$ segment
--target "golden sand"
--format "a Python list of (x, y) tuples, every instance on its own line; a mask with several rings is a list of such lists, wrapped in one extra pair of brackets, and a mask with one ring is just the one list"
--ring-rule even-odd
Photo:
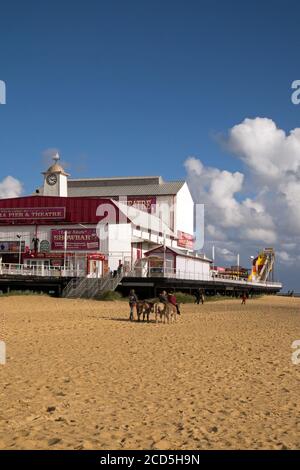
[(267, 297), (250, 301), (242, 307), (239, 300), (208, 302), (203, 306), (189, 305), (183, 306), (181, 319), (173, 325), (128, 323), (128, 305), (123, 302), (103, 302), (32, 297), (10, 297), (0, 299), (0, 315), (6, 314), (5, 329), (8, 361), (6, 366), (0, 366), (1, 421), (0, 436), (0, 448), (9, 449), (236, 449), (271, 449), (300, 448), (300, 365), (292, 365), (292, 341), (300, 338), (300, 299)]

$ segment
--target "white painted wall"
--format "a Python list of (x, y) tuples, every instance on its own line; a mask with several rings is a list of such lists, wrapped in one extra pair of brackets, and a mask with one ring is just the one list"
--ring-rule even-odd
[(173, 232), (174, 230), (174, 218), (175, 218), (174, 214), (175, 210), (173, 207), (174, 200), (174, 196), (157, 196), (156, 198), (156, 202), (155, 215), (161, 219)]
[(67, 176), (60, 174), (59, 177), (59, 196), (62, 197), (67, 197), (68, 195), (68, 191)]
[(67, 176), (62, 174), (56, 173), (57, 177), (58, 180), (56, 184), (52, 186), (47, 183), (47, 174), (45, 175), (44, 182), (44, 186), (43, 195), (46, 196), (53, 196), (66, 197), (68, 196), (67, 181)]
[(176, 259), (176, 273), (177, 277), (182, 278), (190, 279), (207, 280), (209, 279), (210, 271), (210, 263), (204, 261), (200, 259), (177, 256)]
[[(112, 271), (117, 269), (119, 265), (119, 261), (120, 259), (124, 265), (124, 258), (127, 258), (131, 256), (131, 247), (132, 231), (131, 224), (109, 224), (108, 229), (109, 236), (108, 239), (108, 249), (109, 257), (108, 261), (109, 267)], [(102, 249), (102, 244), (100, 240), (100, 246)]]

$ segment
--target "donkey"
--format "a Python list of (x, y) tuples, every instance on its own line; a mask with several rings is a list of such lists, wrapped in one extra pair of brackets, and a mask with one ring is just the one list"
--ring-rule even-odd
[(171, 320), (171, 323), (175, 322), (176, 324), (177, 320), (177, 310), (176, 306), (170, 303), (169, 302), (167, 312), (166, 310), (167, 323), (170, 323)]
[(161, 323), (163, 318), (164, 320), (164, 324), (166, 321), (166, 317), (170, 316), (169, 315), (169, 304), (166, 304), (161, 302), (157, 302), (155, 305), (155, 320), (157, 324), (158, 322), (158, 317), (160, 317), (160, 318)]
[(150, 314), (154, 312), (154, 303), (149, 301), (144, 301), (143, 314), (143, 321), (145, 321), (145, 316), (147, 319), (147, 323), (149, 323), (149, 320)]
[(136, 306), (137, 316), (137, 320), (139, 323), (142, 314), (143, 314), (144, 305), (144, 301), (138, 301)]
[(149, 301), (138, 301), (137, 306), (137, 313), (138, 321), (142, 320), (141, 319), (142, 314), (143, 316), (143, 320), (144, 322), (146, 317), (149, 324), (149, 319), (150, 315), (154, 310), (154, 303)]
[(159, 316), (162, 323), (162, 318), (164, 323), (170, 323), (177, 322), (177, 310), (176, 306), (168, 302), (166, 304), (159, 302), (155, 304), (155, 320), (157, 324), (158, 322), (158, 318)]

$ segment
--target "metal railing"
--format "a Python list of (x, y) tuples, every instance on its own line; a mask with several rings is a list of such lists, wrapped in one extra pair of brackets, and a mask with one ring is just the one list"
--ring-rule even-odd
[(164, 268), (150, 268), (146, 271), (138, 267), (134, 267), (131, 271), (119, 273), (113, 278), (110, 273), (100, 278), (88, 278), (85, 271), (76, 269), (65, 269), (62, 267), (53, 267), (40, 265), (32, 266), (12, 263), (6, 264), (1, 262), (0, 267), (0, 275), (23, 276), (54, 277), (68, 277), (73, 278), (66, 288), (66, 292), (69, 296), (72, 290), (77, 296), (87, 295), (94, 296), (105, 290), (114, 290), (120, 282), (123, 277), (152, 277), (202, 281), (206, 281), (218, 283), (232, 283), (248, 286), (262, 286), (280, 288), (283, 286), (280, 282), (262, 281), (253, 281), (235, 276), (229, 276), (222, 274), (206, 273), (198, 273), (174, 269), (168, 267)]
[(108, 274), (101, 278), (90, 278), (86, 277), (80, 280), (76, 279), (72, 279), (65, 288), (63, 292), (63, 297), (70, 298), (95, 298), (99, 296), (106, 291), (111, 291), (115, 290), (122, 279), (124, 274), (120, 273), (113, 278), (109, 272)]
[(166, 268), (158, 267), (160, 268), (149, 268), (146, 272), (142, 273), (140, 268), (132, 270), (129, 276), (134, 277), (153, 277), (166, 278), (187, 280), (204, 281), (219, 283), (230, 282), (228, 283), (234, 284), (238, 283), (242, 285), (249, 286), (259, 286), (274, 287), (279, 288), (283, 286), (280, 282), (262, 281), (251, 281), (247, 279), (242, 278), (238, 276), (230, 276), (221, 274), (205, 273), (198, 273), (187, 271), (173, 269), (168, 267)]
[(22, 264), (8, 263), (0, 263), (0, 275), (12, 275), (29, 276), (52, 277), (76, 277), (81, 278), (86, 275), (85, 271), (76, 269), (65, 269), (62, 267), (56, 267), (39, 265), (31, 266), (26, 265)]

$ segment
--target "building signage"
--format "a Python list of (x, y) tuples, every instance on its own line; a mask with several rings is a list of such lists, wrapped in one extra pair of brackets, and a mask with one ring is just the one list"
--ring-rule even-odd
[(50, 244), (48, 240), (42, 240), (40, 244), (40, 252), (43, 253), (49, 253), (50, 251)]
[[(59, 230), (51, 230), (51, 251), (64, 250), (65, 248), (69, 251), (95, 251), (99, 250), (99, 239), (96, 232), (96, 229), (63, 229)], [(65, 234), (67, 234), (67, 242), (65, 245)]]
[(127, 197), (127, 204), (145, 212), (152, 213), (155, 211), (156, 199), (156, 197), (141, 197), (137, 196), (139, 197)]
[(194, 236), (181, 231), (178, 231), (177, 235), (178, 241), (177, 243), (179, 247), (180, 247), (187, 249), (191, 249), (192, 251), (194, 244)]
[(65, 207), (58, 207), (56, 208), (50, 207), (48, 208), (0, 208), (0, 223), (2, 220), (7, 221), (13, 221), (17, 220), (19, 221), (34, 220), (61, 220), (65, 219)]
[(105, 255), (101, 254), (90, 254), (92, 255), (88, 255), (88, 259), (90, 260), (99, 261), (104, 261), (106, 260)]
[[(33, 253), (31, 254), (25, 255), (25, 258), (28, 259), (59, 259), (64, 260), (65, 256), (65, 254), (63, 253), (39, 253), (35, 254)], [(71, 253), (66, 253), (66, 255), (68, 258), (73, 256), (73, 254)]]

